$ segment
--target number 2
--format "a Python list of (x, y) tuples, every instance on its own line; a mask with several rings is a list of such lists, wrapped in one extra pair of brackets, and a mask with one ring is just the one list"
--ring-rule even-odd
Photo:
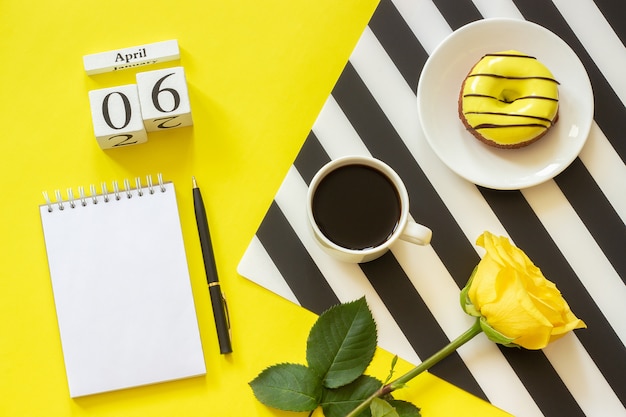
[(154, 122), (160, 122), (157, 127), (161, 129), (175, 128), (181, 126), (180, 122), (174, 125), (166, 125), (166, 123), (170, 122), (175, 119), (179, 117), (177, 116), (170, 116), (172, 117), (167, 117), (156, 119), (154, 119)]
[(129, 134), (123, 134), (121, 135), (116, 135), (108, 138), (109, 141), (113, 140), (117, 138), (125, 138), (119, 142), (118, 142), (111, 146), (116, 147), (129, 145), (133, 145), (139, 142), (137, 140), (130, 142), (129, 142), (133, 137), (133, 135)]

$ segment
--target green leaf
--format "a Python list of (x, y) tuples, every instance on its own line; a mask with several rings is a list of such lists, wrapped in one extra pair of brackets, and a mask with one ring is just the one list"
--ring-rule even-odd
[(388, 401), (390, 405), (394, 407), (399, 417), (421, 417), (420, 409), (413, 404), (409, 402), (400, 400), (394, 400), (396, 399)]
[(287, 411), (313, 411), (319, 404), (322, 393), (322, 386), (321, 381), (315, 372), (303, 365), (285, 363), (272, 366), (264, 370), (253, 380), (249, 383), (257, 399), (264, 404), (271, 407)]
[[(353, 410), (366, 399), (382, 386), (382, 382), (375, 378), (367, 375), (362, 375), (353, 382), (345, 386), (334, 389), (324, 389), (321, 404), (325, 417), (343, 417)], [(362, 416), (368, 416), (369, 412), (360, 414)]]
[(375, 398), (370, 405), (370, 408), (372, 417), (400, 417), (395, 408), (386, 401), (379, 398)]
[(392, 359), (391, 365), (388, 377), (386, 379), (383, 384), (384, 385), (391, 381), (392, 378), (395, 372), (395, 367), (397, 363), (398, 359), (398, 357), (396, 354)]
[(377, 336), (376, 325), (364, 297), (355, 301), (337, 305), (322, 313), (312, 328), (308, 337), (306, 356), (309, 367), (318, 374), (327, 388), (336, 388), (348, 384), (364, 373), (373, 358), (377, 343)]

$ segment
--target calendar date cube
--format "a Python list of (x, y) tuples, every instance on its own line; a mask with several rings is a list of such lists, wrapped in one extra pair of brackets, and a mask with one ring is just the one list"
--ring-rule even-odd
[(137, 73), (136, 77), (144, 124), (148, 131), (155, 131), (164, 130), (192, 125), (193, 123), (185, 74), (183, 67), (174, 67), (166, 69)]
[(94, 131), (99, 146), (103, 149), (110, 149), (147, 142), (147, 133), (143, 123), (137, 86), (134, 84), (89, 91), (89, 95)]

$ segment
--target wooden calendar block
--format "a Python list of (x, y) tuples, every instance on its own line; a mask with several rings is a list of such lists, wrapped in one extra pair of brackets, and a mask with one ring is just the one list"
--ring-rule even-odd
[(179, 59), (180, 55), (177, 39), (141, 45), (83, 56), (83, 61), (85, 70), (88, 75), (92, 75), (105, 72), (122, 70), (155, 63)]
[(102, 149), (108, 149), (147, 142), (147, 133), (144, 126), (140, 106), (137, 85), (132, 84), (90, 91), (89, 95), (94, 131), (98, 143)]
[(183, 67), (173, 67), (173, 68), (137, 73), (136, 77), (143, 118), (147, 131), (156, 131), (192, 125), (193, 124), (185, 73)]

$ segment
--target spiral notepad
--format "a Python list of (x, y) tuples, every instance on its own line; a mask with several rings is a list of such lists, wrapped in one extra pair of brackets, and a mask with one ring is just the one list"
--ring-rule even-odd
[(205, 374), (205, 366), (173, 183), (163, 181), (159, 174), (156, 184), (148, 176), (144, 184), (139, 178), (132, 184), (126, 179), (121, 187), (115, 181), (110, 188), (105, 182), (99, 187), (79, 188), (76, 194), (70, 189), (64, 197), (58, 190), (53, 201), (45, 192), (46, 203), (40, 206), (40, 210), (70, 396), (75, 397)]

